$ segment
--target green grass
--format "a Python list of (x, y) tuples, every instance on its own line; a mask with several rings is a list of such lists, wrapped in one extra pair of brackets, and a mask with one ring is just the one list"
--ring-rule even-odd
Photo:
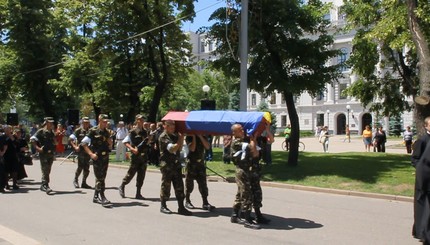
[[(415, 173), (414, 169), (410, 164), (410, 155), (380, 153), (376, 154), (372, 153), (342, 153), (334, 154), (312, 153), (305, 152), (300, 153), (298, 166), (294, 167), (287, 166), (288, 152), (272, 151), (273, 164), (270, 166), (263, 166), (263, 175), (262, 180), (301, 185), (355, 191), (397, 195), (413, 197)], [(220, 148), (214, 148), (214, 161), (206, 163), (208, 167), (218, 173), (226, 177), (233, 177), (235, 172), (235, 166), (232, 164), (224, 164), (222, 161), (222, 153)], [(206, 174), (216, 176), (209, 169)]]

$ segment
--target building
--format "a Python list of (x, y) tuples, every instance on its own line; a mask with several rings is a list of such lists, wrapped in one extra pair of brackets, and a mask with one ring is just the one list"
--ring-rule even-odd
[[(304, 93), (296, 97), (296, 107), (300, 123), (300, 130), (314, 131), (319, 126), (328, 126), (331, 133), (336, 135), (345, 133), (347, 123), (350, 127), (351, 133), (360, 134), (366, 125), (382, 125), (385, 130), (389, 131), (389, 118), (385, 117), (380, 117), (362, 106), (360, 102), (353, 97), (345, 96), (342, 92), (357, 80), (357, 76), (351, 73), (351, 68), (346, 66), (341, 66), (342, 77), (335, 83), (326, 85), (326, 91), (315, 98), (311, 97), (308, 93)], [(333, 49), (341, 50), (341, 55), (331, 60), (331, 65), (338, 64), (344, 64), (349, 57), (352, 50), (352, 42), (355, 32), (343, 33), (335, 31), (345, 25), (345, 17), (340, 14), (338, 10), (343, 2), (335, 0), (333, 8), (326, 17), (331, 21), (330, 31), (334, 34), (335, 38)], [(277, 127), (280, 132), (289, 124), (289, 119), (285, 101), (282, 94), (276, 92), (266, 97), (256, 91), (248, 90), (247, 95), (247, 111), (256, 111), (261, 102), (266, 102), (270, 110), (276, 114)], [(193, 53), (197, 61), (216, 58), (210, 55), (214, 48), (212, 43), (206, 40), (206, 34), (200, 34), (190, 33), (190, 40), (193, 46)], [(413, 125), (412, 112), (403, 112), (401, 123), (404, 129), (408, 125)], [(204, 67), (199, 66), (195, 68), (200, 72)]]

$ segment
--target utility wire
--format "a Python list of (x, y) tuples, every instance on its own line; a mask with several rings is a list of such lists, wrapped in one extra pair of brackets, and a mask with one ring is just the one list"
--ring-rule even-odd
[[(151, 29), (122, 40), (114, 42), (115, 44), (127, 41), (143, 35), (161, 28), (174, 23), (182, 20), (191, 16), (193, 15), (191, 13), (187, 15), (180, 18), (176, 18), (175, 20), (169, 22), (158, 26)], [(28, 74), (44, 70), (49, 69), (53, 67), (59, 66), (65, 63), (66, 62), (62, 61), (42, 68), (40, 68), (33, 70), (28, 71), (19, 73), (16, 75)], [(217, 0), (217, 2), (204, 8), (197, 11), (194, 13), (198, 13), (217, 5), (224, 1), (225, 0)], [(112, 44), (110, 44), (105, 45), (108, 46)], [(101, 51), (102, 50), (98, 51), (101, 52)]]

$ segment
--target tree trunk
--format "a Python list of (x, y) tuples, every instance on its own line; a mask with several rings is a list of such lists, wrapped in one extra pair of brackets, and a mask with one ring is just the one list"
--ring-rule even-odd
[[(415, 45), (417, 53), (418, 58), (419, 84), (419, 95), (425, 97), (430, 98), (430, 55), (429, 44), (424, 34), (421, 29), (418, 17), (416, 16), (415, 12), (417, 8), (417, 4), (415, 0), (407, 0), (409, 28), (411, 32), (413, 41)], [(418, 134), (421, 135), (425, 133), (424, 126), (424, 119), (430, 115), (430, 104), (424, 105), (419, 105), (415, 102), (414, 116), (414, 120), (416, 124)]]
[(290, 120), (291, 127), (290, 144), (289, 152), (288, 165), (291, 166), (297, 166), (298, 164), (298, 157), (299, 153), (298, 149), (300, 136), (300, 128), (298, 115), (295, 107), (294, 98), (293, 94), (287, 91), (284, 91), (284, 94), (286, 102), (288, 113)]

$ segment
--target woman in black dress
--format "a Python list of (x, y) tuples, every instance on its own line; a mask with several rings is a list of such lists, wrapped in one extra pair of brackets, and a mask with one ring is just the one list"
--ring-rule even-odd
[(6, 126), (5, 128), (5, 132), (7, 149), (4, 155), (5, 166), (6, 176), (6, 189), (10, 189), (9, 183), (8, 182), (11, 177), (13, 181), (13, 185), (12, 188), (15, 190), (19, 189), (18, 184), (17, 186), (18, 172), (18, 160), (16, 146), (16, 139), (14, 135), (13, 136), (12, 127), (10, 126)]

